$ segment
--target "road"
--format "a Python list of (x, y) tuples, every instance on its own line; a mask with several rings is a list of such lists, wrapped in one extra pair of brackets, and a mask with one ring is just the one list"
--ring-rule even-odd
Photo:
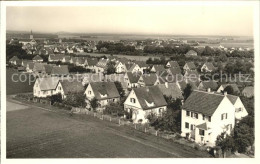
[(8, 99), (7, 102), (7, 158), (118, 158), (153, 158), (157, 157), (164, 158), (186, 157), (190, 158), (201, 157), (210, 157), (207, 153), (203, 152), (175, 143), (146, 134), (121, 126), (86, 115), (78, 117), (79, 116), (71, 116), (46, 110), (45, 109), (25, 104)]

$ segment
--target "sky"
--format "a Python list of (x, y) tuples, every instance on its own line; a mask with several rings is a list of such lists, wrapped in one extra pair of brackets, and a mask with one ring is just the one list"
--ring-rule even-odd
[(253, 8), (249, 6), (204, 6), (170, 5), (166, 6), (40, 6), (24, 6), (6, 7), (6, 30), (25, 31), (49, 32), (54, 33), (62, 31), (80, 33), (105, 33), (150, 34), (192, 35), (226, 35), (249, 36), (253, 36)]

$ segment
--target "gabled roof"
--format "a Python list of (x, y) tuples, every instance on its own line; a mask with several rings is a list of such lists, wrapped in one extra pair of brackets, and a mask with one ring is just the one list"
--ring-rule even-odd
[(188, 69), (196, 69), (196, 67), (194, 63), (192, 62), (188, 62), (184, 65), (186, 65), (190, 68)]
[(154, 85), (158, 78), (156, 74), (144, 74), (140, 77), (142, 77), (144, 82), (146, 86), (150, 86)]
[(68, 95), (66, 94), (73, 93), (77, 93), (84, 92), (84, 88), (81, 82), (80, 82), (76, 80), (61, 80), (60, 82), (62, 86), (64, 93), (64, 94)]
[(88, 58), (86, 59), (87, 61), (88, 66), (95, 66), (98, 62), (97, 58)]
[(178, 67), (174, 67), (176, 68), (170, 67), (172, 68), (167, 69), (168, 72), (173, 75), (180, 74), (181, 74), (181, 69)]
[(45, 64), (47, 65), (44, 65), (45, 69), (45, 71), (47, 74), (51, 74), (53, 66), (54, 65), (49, 64)]
[[(161, 92), (158, 86), (154, 86), (150, 87), (147, 87), (133, 88), (133, 90), (143, 110), (145, 110), (153, 108), (166, 106), (167, 104), (162, 93)], [(154, 103), (154, 106), (148, 106), (147, 102), (148, 103), (150, 104)]]
[(186, 88), (187, 84), (186, 82), (182, 80), (183, 81), (177, 81), (178, 85), (179, 83), (180, 88), (182, 91)]
[(212, 116), (215, 111), (218, 107), (224, 98), (224, 95), (211, 93), (207, 92), (199, 91), (193, 91), (191, 94), (184, 103), (183, 105), (183, 109), (194, 112), (201, 113), (207, 116)]
[(208, 69), (214, 71), (212, 70), (216, 70), (215, 69), (214, 65), (210, 62), (208, 62), (204, 63), (205, 67), (206, 65)]
[(154, 68), (156, 72), (164, 72), (165, 70), (164, 65), (153, 65)]
[(169, 63), (171, 68), (179, 68), (179, 65), (177, 61), (168, 61), (168, 63)]
[(59, 78), (55, 77), (47, 77), (43, 78), (38, 78), (37, 81), (39, 82), (39, 86), (41, 90), (55, 90), (59, 82)]
[(203, 85), (203, 89), (207, 90), (209, 87), (212, 91), (216, 91), (218, 89), (218, 85), (217, 82), (211, 80), (209, 81), (202, 81), (201, 84)]
[(138, 65), (140, 68), (145, 67), (149, 67), (148, 63), (147, 65), (146, 62), (142, 61), (134, 61), (134, 63)]
[(239, 97), (237, 96), (232, 95), (228, 94), (227, 95), (227, 96), (231, 103), (234, 105), (237, 100)]
[(95, 98), (98, 100), (108, 99), (115, 98), (119, 98), (120, 96), (114, 82), (94, 82), (96, 83), (91, 83), (89, 84), (92, 88), (95, 95)]
[(182, 93), (180, 89), (179, 88), (176, 83), (167, 83), (169, 84), (165, 83), (167, 84), (161, 84), (157, 85), (162, 93), (164, 94), (162, 95), (165, 95), (169, 97), (170, 96), (175, 99), (179, 98), (182, 99), (183, 99)]
[(128, 72), (126, 73), (131, 84), (132, 83), (137, 83), (141, 75), (141, 73), (135, 72), (137, 73)]
[(20, 60), (17, 56), (13, 56), (9, 61), (16, 61)]
[(120, 58), (116, 61), (123, 63), (121, 64), (126, 64), (130, 61), (126, 58), (124, 58), (126, 57)]
[(49, 57), (50, 59), (55, 61), (62, 60), (63, 59), (65, 55), (61, 54), (53, 54), (49, 55)]
[(64, 56), (64, 58), (62, 58), (66, 61), (64, 62), (70, 62), (71, 58), (71, 56)]
[(51, 73), (51, 74), (56, 75), (68, 75), (69, 74), (68, 65), (62, 65), (58, 66), (53, 66)]
[(38, 55), (37, 55), (31, 60), (42, 60), (43, 62), (43, 58)]
[(189, 56), (191, 55), (192, 56), (196, 54), (197, 56), (197, 52), (193, 50), (190, 50), (184, 55)]
[(128, 70), (132, 67), (133, 63), (127, 63), (125, 64), (126, 66), (127, 71)]
[(100, 59), (96, 65), (98, 67), (105, 68), (106, 67), (109, 60), (107, 59)]
[(233, 91), (237, 93), (240, 93), (240, 91), (237, 85), (238, 84), (223, 84), (221, 85), (223, 88), (224, 89), (228, 86), (232, 87)]
[(128, 71), (132, 72), (136, 66), (140, 67), (136, 64), (133, 64)]
[(45, 69), (44, 65), (46, 65), (46, 63), (35, 63), (33, 69), (33, 71), (45, 71)]
[(28, 68), (31, 70), (33, 70), (34, 66), (35, 63), (33, 62), (29, 62), (28, 64)]

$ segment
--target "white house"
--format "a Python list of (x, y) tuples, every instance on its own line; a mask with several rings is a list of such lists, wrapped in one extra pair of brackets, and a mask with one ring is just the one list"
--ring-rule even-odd
[(212, 72), (216, 69), (212, 63), (207, 62), (203, 64), (201, 68), (201, 72)]
[(33, 89), (33, 93), (34, 97), (46, 97), (58, 94), (59, 93), (61, 93), (62, 89), (62, 87), (60, 81), (59, 81), (60, 79), (56, 77), (47, 77), (43, 78), (38, 78), (35, 83)]
[(205, 144), (209, 146), (215, 146), (215, 142), (218, 135), (219, 135), (223, 132), (230, 134), (235, 124), (235, 108), (234, 106), (226, 95), (219, 94), (215, 94), (211, 92), (197, 91), (193, 91), (184, 103), (182, 111), (181, 131), (181, 135), (188, 138), (192, 139), (197, 143)]
[(127, 87), (130, 88), (134, 88), (138, 87), (138, 81), (142, 73), (140, 72), (133, 73), (131, 72), (126, 72), (124, 76), (124, 80), (127, 84)]
[(125, 64), (124, 64), (121, 62), (117, 62), (115, 65), (115, 72), (117, 73), (121, 73), (126, 72), (126, 68)]
[(160, 84), (159, 78), (158, 78), (157, 74), (153, 73), (151, 74), (144, 74), (141, 76), (140, 77), (138, 81), (138, 87), (151, 86)]
[(159, 116), (165, 111), (167, 110), (167, 104), (165, 100), (163, 95), (160, 90), (157, 86), (152, 86), (154, 87), (147, 87), (133, 88), (130, 92), (125, 102), (124, 103), (124, 110), (130, 113), (132, 113), (132, 118), (134, 123), (145, 123), (148, 121), (147, 116), (152, 113)]
[(87, 108), (90, 108), (90, 101), (95, 97), (98, 103), (98, 107), (103, 109), (106, 106), (110, 103), (113, 102), (115, 103), (120, 101), (120, 96), (114, 82), (90, 82), (85, 91), (86, 98), (87, 104)]
[(179, 65), (177, 61), (169, 61), (166, 63), (166, 67), (171, 68), (179, 68)]
[(242, 118), (247, 116), (248, 114), (248, 113), (241, 100), (238, 96), (230, 95), (228, 94), (227, 96), (233, 105), (234, 105), (235, 109), (235, 117), (237, 120), (241, 120)]
[(108, 59), (102, 59), (104, 58), (100, 59), (94, 68), (96, 73), (102, 73), (106, 70), (107, 66), (107, 65), (109, 61)]
[(194, 63), (192, 62), (187, 62), (183, 67), (184, 72), (185, 71), (192, 70), (196, 70), (196, 67)]
[(142, 71), (140, 67), (138, 66), (140, 65), (134, 64), (130, 67), (131, 68), (126, 71), (129, 72), (133, 72), (131, 73), (141, 72), (142, 74)]

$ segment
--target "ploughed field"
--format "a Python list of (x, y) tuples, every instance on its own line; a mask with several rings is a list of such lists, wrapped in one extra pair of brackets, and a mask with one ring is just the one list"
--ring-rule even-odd
[[(199, 157), (210, 157), (207, 153), (203, 152), (178, 144), (161, 139), (154, 136), (145, 134), (126, 127), (117, 125), (109, 122), (100, 120), (86, 115), (80, 116), (57, 113), (26, 105), (9, 99), (7, 111), (7, 158), (112, 158), (119, 157), (123, 158), (134, 157), (142, 158), (145, 157), (149, 158), (159, 157), (163, 158), (186, 157), (190, 158)], [(14, 108), (17, 110), (12, 110)]]

